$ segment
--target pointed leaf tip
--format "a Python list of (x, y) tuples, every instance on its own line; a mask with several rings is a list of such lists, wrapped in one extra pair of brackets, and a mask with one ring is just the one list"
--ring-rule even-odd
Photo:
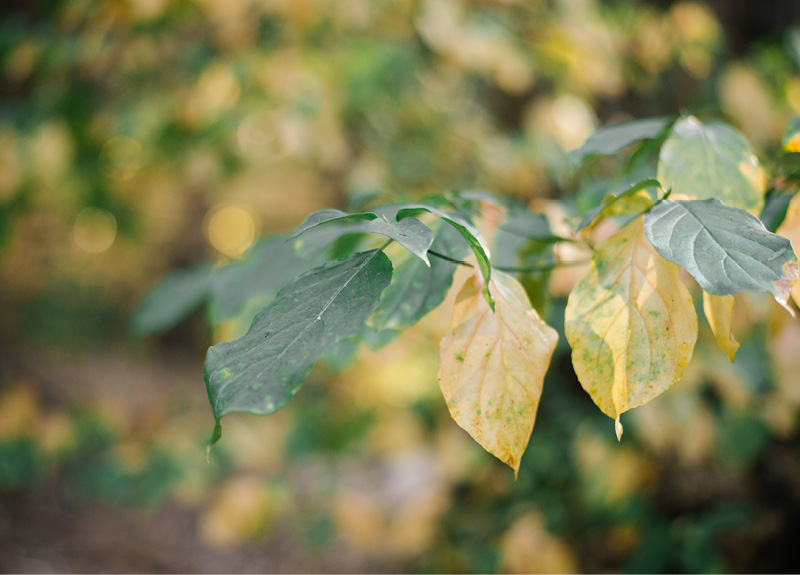
[(580, 383), (603, 413), (614, 418), (632, 408), (647, 403), (679, 380), (692, 355), (697, 333), (697, 320), (690, 294), (679, 278), (680, 267), (663, 259), (655, 252), (642, 231), (642, 216), (595, 247), (591, 269), (578, 283), (569, 296), (565, 314), (565, 332), (572, 349), (573, 364)]
[(621, 415), (618, 415), (615, 420), (615, 431), (618, 442), (621, 442), (621, 438), (623, 434), (623, 427), (620, 420)]
[(543, 322), (531, 307), (524, 290), (515, 277), (496, 271), (491, 282), (496, 301), (494, 314), (483, 296), (481, 276), (476, 274), (467, 280), (456, 299), (450, 331), (443, 337), (440, 348), (439, 367), (440, 386), (452, 418), (483, 447), (517, 472), (533, 428), (544, 378), (558, 338), (557, 332)]

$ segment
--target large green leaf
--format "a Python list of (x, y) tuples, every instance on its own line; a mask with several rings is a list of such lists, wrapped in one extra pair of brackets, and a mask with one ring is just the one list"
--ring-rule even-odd
[(258, 299), (264, 305), (275, 296), (284, 285), (301, 274), (322, 263), (322, 254), (309, 255), (309, 257), (300, 257), (294, 247), (292, 241), (287, 241), (286, 236), (276, 236), (258, 242), (243, 261), (234, 263), (217, 270), (211, 282), (211, 313), (213, 321), (220, 322), (228, 320), (236, 316), (252, 301)]
[(706, 292), (717, 296), (748, 291), (765, 291), (771, 293), (780, 304), (789, 309), (786, 303), (798, 275), (798, 263), (789, 240), (768, 231), (759, 219), (744, 210), (727, 206), (717, 199), (678, 202), (666, 200), (658, 204), (645, 216), (644, 231), (653, 246), (662, 257), (681, 266), (689, 272)]
[(726, 124), (716, 122), (705, 124), (693, 117), (680, 119), (673, 127), (660, 152), (658, 171), (658, 179), (666, 189), (671, 189), (673, 194), (683, 194), (694, 200), (714, 198), (724, 201), (728, 205), (759, 214), (764, 201), (765, 185), (764, 173), (748, 142), (742, 135)]
[(484, 280), (483, 294), (491, 309), (494, 310), (494, 301), (488, 287), (491, 274), (490, 251), (483, 237), (473, 225), (459, 215), (443, 211), (435, 207), (423, 204), (408, 204), (397, 212), (396, 219), (400, 221), (423, 212), (428, 212), (443, 220), (455, 228), (462, 236), (474, 253)]
[[(426, 266), (418, 259), (406, 254), (395, 266), (392, 283), (383, 293), (380, 304), (370, 321), (370, 325), (376, 330), (393, 329), (398, 330), (410, 327), (422, 317), (435, 308), (443, 301), (451, 285), (456, 265), (451, 262), (436, 257), (432, 258), (430, 267)], [(431, 250), (451, 258), (462, 259), (468, 250), (460, 234), (451, 226), (439, 221)]]
[(380, 250), (371, 250), (327, 263), (300, 276), (280, 291), (275, 298), (256, 318), (247, 334), (236, 341), (219, 343), (208, 350), (204, 370), (208, 394), (216, 420), (234, 410), (262, 414), (272, 412), (284, 405), (295, 394), (314, 364), (330, 345), (360, 333), (366, 320), (378, 304), (382, 292), (391, 280), (392, 268), (389, 258)]
[(334, 209), (325, 209), (312, 214), (292, 233), (291, 238), (295, 238), (309, 230), (326, 223), (355, 220), (354, 224), (339, 228), (340, 235), (355, 233), (371, 233), (383, 235), (397, 242), (422, 260), (426, 265), (430, 265), (427, 252), (431, 245), (434, 236), (433, 231), (418, 220), (413, 218), (395, 222), (391, 222), (373, 213), (366, 213), (350, 214)]
[(569, 152), (569, 162), (572, 167), (576, 167), (586, 158), (592, 155), (599, 154), (609, 155), (617, 153), (626, 147), (640, 140), (657, 138), (672, 120), (671, 116), (657, 118), (639, 119), (599, 128), (590, 135), (582, 146)]
[(208, 295), (209, 282), (213, 273), (213, 265), (204, 263), (188, 269), (174, 271), (167, 275), (146, 294), (133, 313), (131, 321), (131, 328), (136, 332), (142, 334), (151, 334), (163, 332), (173, 327), (201, 305)]

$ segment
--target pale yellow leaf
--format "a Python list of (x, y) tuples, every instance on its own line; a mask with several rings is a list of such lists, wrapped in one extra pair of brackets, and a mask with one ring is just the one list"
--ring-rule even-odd
[(732, 324), (734, 312), (734, 297), (730, 295), (717, 296), (703, 292), (703, 306), (705, 315), (719, 346), (727, 355), (732, 363), (739, 345), (732, 333)]
[(570, 294), (565, 314), (565, 332), (572, 349), (573, 366), (582, 385), (603, 413), (614, 419), (629, 409), (646, 403), (667, 389), (680, 378), (691, 357), (697, 334), (697, 319), (689, 292), (679, 279), (679, 266), (664, 260), (653, 249), (644, 235), (641, 216), (609, 238), (597, 245), (594, 251), (591, 269)]
[(544, 377), (558, 338), (556, 331), (544, 323), (531, 306), (523, 288), (515, 278), (498, 271), (493, 271), (490, 288), (495, 297), (496, 310), (493, 314), (482, 295), (482, 278), (476, 275), (468, 279), (456, 298), (450, 331), (443, 337), (440, 348), (439, 369), (440, 385), (452, 417), (463, 428), (484, 448), (517, 471), (534, 425)]
[[(796, 254), (800, 253), (800, 193), (793, 197), (788, 206), (785, 218), (781, 225), (777, 230), (776, 233), (788, 239), (791, 243), (792, 249)], [(800, 281), (793, 285), (791, 294), (796, 304), (800, 307)]]

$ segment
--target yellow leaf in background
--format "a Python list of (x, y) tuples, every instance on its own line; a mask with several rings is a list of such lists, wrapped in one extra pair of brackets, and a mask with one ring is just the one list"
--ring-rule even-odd
[[(776, 233), (790, 240), (792, 249), (796, 254), (800, 253), (800, 193), (793, 197), (788, 206), (785, 218), (781, 225), (777, 230)], [(800, 282), (796, 282), (792, 289), (792, 297), (797, 305), (800, 306)]]
[(730, 295), (717, 296), (703, 292), (703, 302), (704, 312), (714, 335), (719, 346), (727, 355), (732, 363), (739, 345), (732, 333), (732, 325), (734, 310), (734, 297)]
[(482, 294), (482, 279), (476, 275), (468, 279), (456, 299), (450, 331), (442, 338), (439, 360), (439, 375), (440, 385), (452, 417), (463, 428), (484, 448), (517, 471), (534, 425), (543, 382), (558, 336), (555, 330), (545, 324), (532, 308), (522, 286), (511, 276), (495, 270), (489, 283), (496, 302), (496, 312), (492, 313)]
[(570, 294), (565, 314), (565, 332), (572, 349), (573, 366), (582, 385), (604, 414), (615, 419), (629, 409), (646, 403), (667, 389), (680, 378), (691, 357), (697, 334), (697, 319), (689, 292), (679, 279), (680, 267), (661, 258), (644, 236), (641, 217), (597, 245), (594, 251), (591, 269)]
[(521, 516), (500, 539), (500, 546), (503, 572), (510, 573), (578, 573), (578, 566), (575, 554), (563, 540), (550, 534), (540, 513), (532, 511)]

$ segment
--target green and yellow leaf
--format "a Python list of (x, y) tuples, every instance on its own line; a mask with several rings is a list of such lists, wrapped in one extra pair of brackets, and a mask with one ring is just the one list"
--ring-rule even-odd
[(732, 333), (732, 325), (734, 309), (734, 297), (730, 295), (717, 296), (703, 292), (703, 302), (704, 312), (717, 342), (719, 346), (727, 355), (733, 363), (735, 354), (739, 346), (739, 342), (735, 338)]
[(693, 116), (677, 121), (661, 149), (658, 167), (658, 179), (665, 188), (694, 200), (714, 198), (721, 200), (726, 204), (758, 214), (763, 206), (766, 183), (765, 174), (749, 143), (741, 134), (726, 124), (717, 122), (705, 124)]
[(666, 261), (655, 252), (646, 239), (641, 216), (595, 247), (590, 271), (577, 285), (569, 297), (565, 315), (565, 332), (572, 349), (573, 365), (581, 384), (604, 414), (616, 419), (630, 408), (647, 403), (679, 380), (692, 355), (697, 335), (697, 319), (689, 292), (679, 279), (679, 266)]
[(452, 417), (463, 428), (484, 448), (517, 471), (534, 425), (544, 377), (558, 338), (557, 332), (542, 321), (530, 304), (523, 288), (514, 277), (495, 270), (492, 275), (491, 288), (496, 304), (494, 314), (483, 296), (483, 283), (480, 275), (471, 276), (457, 296), (450, 330), (441, 341), (439, 364), (440, 385)]

